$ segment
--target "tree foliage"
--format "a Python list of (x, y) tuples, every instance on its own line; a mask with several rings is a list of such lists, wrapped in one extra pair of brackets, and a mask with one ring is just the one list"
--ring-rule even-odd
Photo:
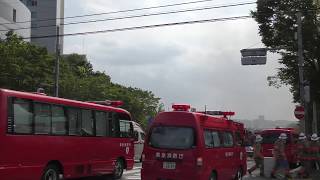
[(48, 54), (46, 48), (41, 48), (24, 41), (16, 35), (11, 32), (7, 33), (7, 38), (0, 41), (0, 83), (1, 87), (16, 90), (35, 91), (37, 87), (45, 85), (51, 85), (53, 81), (53, 68), (54, 61), (53, 57)]
[(310, 84), (311, 88), (311, 95), (314, 100), (320, 101), (320, 73), (319, 69), (320, 61), (320, 43), (319, 20), (319, 15), (317, 10), (317, 6), (313, 3), (313, 0), (257, 0), (257, 10), (252, 13), (259, 26), (259, 33), (262, 38), (262, 42), (269, 48), (275, 49), (274, 51), (281, 54), (279, 61), (283, 66), (279, 68), (277, 76), (282, 84), (290, 85), (290, 89), (293, 94), (295, 103), (299, 101), (299, 85), (298, 62), (297, 52), (298, 44), (296, 39), (297, 25), (297, 19), (296, 12), (302, 12), (302, 30), (305, 64), (304, 62), (305, 78)]
[[(161, 107), (159, 103), (160, 98), (157, 98), (151, 91), (147, 91), (140, 89), (131, 87), (127, 87), (111, 82), (111, 78), (104, 72), (94, 71), (92, 65), (87, 59), (85, 55), (73, 54), (62, 56), (60, 62), (59, 91), (59, 97), (84, 101), (109, 100), (122, 100), (124, 103), (123, 108), (129, 111), (132, 115), (133, 119), (139, 122), (146, 127), (147, 123), (147, 118), (154, 117)], [(53, 56), (49, 55), (45, 48), (41, 48), (24, 41), (10, 31), (5, 39), (0, 40), (0, 87), (17, 90), (33, 92), (39, 87), (43, 87), (48, 95), (53, 95), (54, 83), (54, 72), (55, 60)]]

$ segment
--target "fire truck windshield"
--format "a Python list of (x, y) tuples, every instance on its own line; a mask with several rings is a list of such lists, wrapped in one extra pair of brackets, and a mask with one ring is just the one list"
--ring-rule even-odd
[[(280, 135), (280, 132), (276, 133), (268, 133), (262, 134), (263, 140), (262, 139), (262, 144), (274, 144), (276, 140), (277, 140)], [(289, 135), (287, 133), (288, 139), (286, 140), (286, 144), (287, 143), (291, 142), (291, 139)]]
[(156, 148), (171, 149), (188, 149), (192, 148), (195, 144), (195, 141), (194, 132), (193, 128), (185, 127), (164, 126), (153, 127), (151, 134), (149, 143), (152, 147)]

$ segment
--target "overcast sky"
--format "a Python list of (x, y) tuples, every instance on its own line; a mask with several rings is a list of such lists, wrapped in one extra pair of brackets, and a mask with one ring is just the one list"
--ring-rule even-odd
[[(264, 47), (259, 36), (257, 23), (252, 19), (240, 20), (167, 27), (81, 36), (65, 37), (64, 53), (74, 53), (87, 54), (89, 60), (93, 65), (95, 70), (104, 71), (111, 76), (112, 81), (126, 86), (130, 86), (152, 91), (164, 103), (167, 108), (173, 103), (188, 103), (199, 110), (203, 110), (205, 105), (211, 110), (229, 110), (237, 112), (235, 118), (242, 119), (255, 119), (260, 115), (264, 115), (267, 120), (295, 120), (293, 113), (294, 105), (288, 87), (276, 88), (268, 86), (267, 77), (274, 74), (280, 66), (277, 62), (278, 55), (268, 53), (267, 65), (261, 66), (241, 66), (240, 57), (240, 49), (251, 47)], [(117, 28), (183, 21), (248, 15), (251, 10), (255, 9), (255, 5), (246, 5), (248, 6), (235, 7), (167, 15), (104, 22), (69, 26), (65, 26), (65, 33), (112, 29)], [(136, 1), (128, 0), (65, 0), (65, 16), (70, 16), (94, 13), (98, 13), (153, 6), (184, 2), (187, 0), (140, 0)], [(209, 2), (144, 11), (98, 16), (87, 18), (65, 20), (68, 22), (91, 19), (98, 19), (176, 10), (229, 4), (237, 2), (249, 2), (242, 0), (217, 0)]]

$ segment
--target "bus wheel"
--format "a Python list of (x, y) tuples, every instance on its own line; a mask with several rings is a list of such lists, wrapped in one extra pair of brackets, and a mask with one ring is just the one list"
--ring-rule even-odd
[(217, 177), (215, 172), (212, 172), (210, 176), (209, 180), (217, 180)]
[(48, 165), (44, 171), (42, 176), (41, 180), (59, 180), (60, 171), (58, 167), (54, 165)]
[(242, 169), (241, 168), (237, 170), (237, 172), (235, 176), (235, 180), (242, 180), (243, 175), (242, 174)]
[(121, 159), (117, 159), (116, 163), (115, 164), (114, 171), (113, 175), (114, 179), (120, 179), (122, 176), (124, 169), (124, 165), (122, 160)]

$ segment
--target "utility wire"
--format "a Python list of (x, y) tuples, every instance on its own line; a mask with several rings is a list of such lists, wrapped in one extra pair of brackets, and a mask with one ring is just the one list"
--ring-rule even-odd
[[(172, 26), (182, 25), (191, 24), (197, 24), (204, 23), (217, 22), (235, 20), (252, 18), (253, 17), (248, 15), (246, 16), (239, 16), (223, 18), (208, 19), (189, 21), (185, 21), (169, 23), (158, 24), (141, 26), (137, 26), (122, 28), (111, 29), (95, 31), (91, 31), (75, 33), (63, 34), (59, 35), (59, 37), (75, 36), (84, 35), (97, 34), (102, 33), (106, 33), (124, 31), (134, 30), (143, 29), (148, 29), (161, 27)], [(22, 39), (35, 39), (50, 38), (57, 37), (57, 35), (47, 35), (45, 36), (37, 36), (25, 38)]]
[[(223, 18), (210, 19), (198, 20), (190, 21), (186, 21), (171, 23), (156, 24), (152, 25), (140, 26), (136, 26), (124, 28), (109, 29), (105, 30), (92, 31), (75, 33), (63, 34), (59, 35), (60, 37), (69, 36), (87, 35), (90, 34), (107, 33), (111, 32), (124, 31), (142, 29), (146, 29), (168, 26), (172, 26), (190, 24), (194, 24), (205, 23), (223, 21), (234, 20), (241, 19), (245, 19), (252, 18), (252, 16), (250, 15), (242, 15), (244, 16), (239, 16)], [(55, 37), (58, 35), (47, 35), (43, 36), (41, 36), (27, 37), (22, 39), (29, 39), (33, 38), (35, 39), (48, 38)], [(315, 8), (317, 9), (310, 9), (306, 11), (314, 11), (320, 9), (320, 8)], [(260, 12), (260, 16), (262, 14), (270, 14), (270, 13), (266, 13)], [(273, 12), (271, 13), (273, 14), (275, 13)], [(295, 11), (298, 12), (300, 11)]]
[(213, 1), (215, 0), (201, 0), (197, 1), (191, 1), (182, 3), (168, 4), (164, 5), (147, 7), (143, 8), (139, 8), (123, 10), (107, 12), (103, 13), (97, 13), (81, 15), (71, 16), (66, 17), (62, 18), (55, 18), (41, 19), (33, 21), (23, 21), (11, 23), (4, 23), (0, 24), (1, 25), (12, 24), (23, 23), (34, 22), (49, 21), (67, 19), (72, 19), (76, 18), (87, 17), (103, 15), (115, 14), (119, 13), (130, 12), (146, 10), (161, 8), (167, 7), (171, 7), (184, 5), (200, 3)]
[[(241, 6), (253, 4), (257, 3), (255, 2), (245, 2), (243, 3), (231, 4), (216, 6), (205, 7), (199, 8), (188, 9), (173, 11), (162, 12), (145, 14), (128, 16), (119, 17), (102, 19), (92, 20), (85, 21), (73, 22), (61, 24), (59, 25), (63, 26), (70, 25), (83, 24), (100, 22), (118, 20), (127, 19), (144, 17), (155, 16), (171, 14), (181, 13), (197, 11), (201, 11), (205, 10), (214, 9), (224, 8)], [(31, 27), (31, 29), (35, 29), (47, 27), (56, 27), (56, 25), (47, 25), (43, 26)], [(15, 31), (19, 30), (30, 29), (30, 27), (23, 27), (25, 28), (21, 28), (11, 29), (11, 30)], [(6, 30), (0, 30), (0, 32), (3, 31), (8, 31)]]

